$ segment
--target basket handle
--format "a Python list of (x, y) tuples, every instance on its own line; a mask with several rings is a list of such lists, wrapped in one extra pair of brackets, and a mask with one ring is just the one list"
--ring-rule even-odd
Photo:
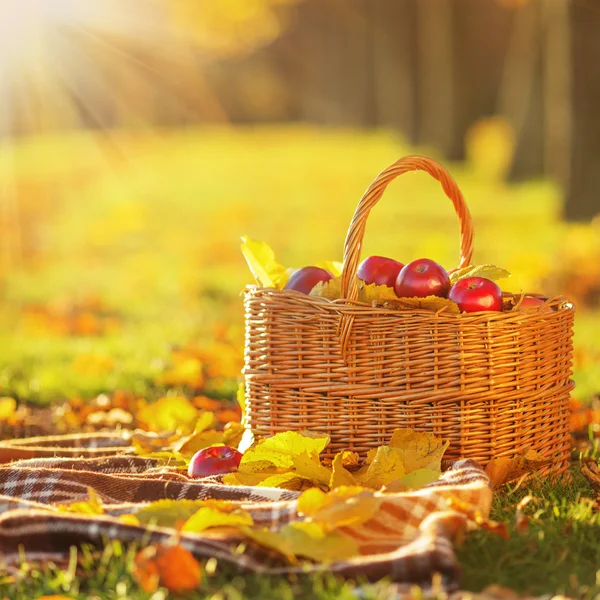
[[(426, 172), (440, 182), (445, 193), (452, 202), (459, 221), (460, 231), (460, 260), (457, 268), (462, 268), (470, 265), (473, 251), (473, 227), (471, 215), (459, 187), (446, 169), (434, 160), (419, 156), (407, 156), (400, 159), (382, 171), (370, 185), (359, 202), (349, 227), (344, 245), (343, 267), (341, 277), (342, 298), (353, 300), (358, 299), (358, 285), (356, 276), (359, 264), (366, 223), (371, 210), (379, 201), (389, 183), (397, 177), (407, 172), (421, 170)], [(340, 330), (343, 356), (345, 353), (353, 319), (352, 315), (343, 315)]]

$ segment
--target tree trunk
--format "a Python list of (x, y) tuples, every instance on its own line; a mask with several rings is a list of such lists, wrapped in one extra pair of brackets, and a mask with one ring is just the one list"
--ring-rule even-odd
[(600, 64), (598, 60), (600, 53), (600, 12), (590, 4), (571, 3), (572, 45), (572, 108), (573, 128), (570, 181), (565, 208), (565, 217), (569, 220), (581, 221), (590, 219), (600, 212), (600, 120), (598, 112), (600, 105)]

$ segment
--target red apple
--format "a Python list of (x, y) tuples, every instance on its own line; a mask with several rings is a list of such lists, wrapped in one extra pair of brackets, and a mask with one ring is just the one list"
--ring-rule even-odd
[(502, 299), (502, 292), (499, 286), (494, 282), (486, 278), (480, 277), (467, 277), (456, 282), (451, 288), (448, 295), (449, 299), (457, 303), (462, 312), (492, 311), (501, 311), (503, 306)]
[(447, 271), (440, 265), (433, 260), (422, 258), (424, 259), (418, 259), (404, 266), (401, 270), (396, 280), (394, 288), (398, 297), (419, 297), (436, 296), (445, 297), (450, 289), (450, 280)]
[(327, 281), (333, 278), (332, 274), (326, 270), (318, 267), (308, 266), (297, 270), (292, 274), (284, 288), (288, 290), (295, 290), (308, 295), (311, 291), (318, 283)]
[(188, 476), (191, 478), (196, 478), (228, 473), (236, 471), (243, 455), (237, 450), (228, 446), (212, 446), (201, 450), (195, 453), (190, 462), (188, 468)]
[[(538, 298), (531, 296), (525, 296), (520, 303), (518, 310), (533, 310), (540, 309), (540, 307), (544, 305), (546, 301), (544, 299)], [(554, 312), (552, 308), (547, 306), (541, 311), (546, 313), (550, 312)]]
[(362, 261), (358, 268), (357, 274), (358, 278), (368, 284), (384, 285), (390, 287), (394, 287), (395, 282), (400, 271), (405, 265), (393, 259), (379, 256), (370, 256)]

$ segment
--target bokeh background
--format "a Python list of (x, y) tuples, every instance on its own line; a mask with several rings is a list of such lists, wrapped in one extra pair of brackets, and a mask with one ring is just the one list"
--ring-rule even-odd
[[(0, 18), (0, 394), (25, 402), (47, 403), (66, 398), (84, 401), (120, 392), (151, 398), (182, 391), (218, 398), (234, 398), (238, 386), (243, 344), (243, 309), (239, 291), (252, 279), (238, 247), (242, 234), (270, 243), (282, 265), (299, 267), (323, 260), (341, 260), (346, 229), (360, 196), (377, 173), (405, 153), (429, 154), (449, 167), (463, 190), (475, 219), (475, 263), (494, 263), (514, 273), (502, 288), (566, 295), (577, 304), (576, 361), (577, 398), (587, 403), (599, 389), (600, 209), (600, 5), (594, 0), (3, 0)], [(458, 229), (452, 208), (439, 187), (424, 174), (408, 174), (392, 185), (370, 218), (364, 250), (406, 261), (427, 256), (453, 268), (458, 260)]]

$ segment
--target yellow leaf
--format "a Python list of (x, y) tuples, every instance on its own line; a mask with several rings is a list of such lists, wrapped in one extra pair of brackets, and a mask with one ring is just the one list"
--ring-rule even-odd
[(136, 515), (132, 514), (122, 514), (117, 517), (120, 522), (127, 525), (138, 526), (142, 525), (141, 524)]
[(174, 397), (169, 396), (161, 398), (155, 402), (142, 407), (137, 413), (136, 417), (139, 422), (144, 424), (149, 431), (162, 432), (174, 431), (178, 429), (192, 431), (198, 417), (198, 411), (194, 405), (186, 398), (182, 396)]
[(267, 243), (249, 238), (245, 235), (242, 239), (241, 249), (249, 268), (257, 283), (260, 287), (283, 289), (289, 278), (289, 274), (286, 268), (276, 262), (274, 252)]
[(239, 383), (236, 398), (238, 403), (240, 407), (241, 415), (241, 423), (245, 423), (246, 414), (247, 412), (246, 403), (245, 388), (243, 383)]
[(404, 466), (406, 473), (410, 473), (419, 469), (430, 469), (436, 471), (441, 471), (441, 461), (444, 453), (449, 445), (449, 441), (445, 443), (433, 434), (428, 432), (421, 432), (408, 429), (396, 429), (393, 434), (389, 444), (390, 447), (397, 450)]
[(290, 542), (284, 538), (284, 536), (278, 532), (271, 531), (265, 528), (246, 528), (239, 529), (246, 537), (262, 547), (270, 550), (284, 557), (290, 564), (295, 564), (298, 562), (293, 552)]
[(254, 523), (250, 514), (242, 510), (236, 510), (232, 512), (223, 512), (215, 508), (209, 507), (205, 507), (200, 509), (187, 520), (181, 528), (181, 532), (194, 533), (199, 533), (207, 529), (217, 527), (229, 527), (252, 526)]
[(414, 297), (402, 297), (384, 302), (384, 307), (400, 310), (409, 310), (413, 309), (428, 310), (438, 312), (443, 310), (446, 313), (451, 313), (458, 314), (461, 312), (457, 304), (451, 300), (435, 296), (429, 296), (424, 298)]
[(223, 477), (222, 481), (225, 485), (242, 486), (257, 486), (269, 476), (268, 474), (260, 473), (244, 473), (239, 472), (227, 474)]
[(296, 474), (317, 484), (328, 486), (332, 475), (332, 470), (320, 464), (318, 455), (314, 454), (309, 455), (307, 452), (302, 452), (300, 455), (293, 457), (293, 464)]
[(195, 388), (201, 388), (204, 383), (203, 363), (198, 358), (192, 357), (187, 357), (177, 361), (174, 366), (157, 376), (156, 381), (159, 385), (170, 386), (189, 386)]
[(441, 470), (437, 470), (428, 468), (422, 468), (411, 472), (399, 479), (392, 482), (386, 486), (384, 491), (394, 493), (420, 489), (433, 482), (438, 480), (441, 475)]
[(508, 482), (519, 478), (528, 473), (551, 463), (553, 459), (552, 457), (545, 457), (534, 451), (528, 447), (518, 454), (511, 457), (501, 457), (493, 459), (487, 465), (485, 470), (494, 488), (498, 487)]
[(315, 487), (305, 491), (298, 499), (297, 505), (298, 515), (310, 516), (316, 513), (327, 501), (327, 494), (319, 488)]
[(453, 284), (462, 279), (470, 277), (481, 277), (489, 279), (493, 281), (509, 277), (511, 274), (507, 270), (487, 263), (486, 265), (472, 266), (457, 270), (450, 275), (451, 284)]
[(348, 453), (346, 452), (338, 452), (336, 455), (332, 463), (332, 472), (329, 483), (330, 490), (342, 486), (349, 486), (356, 485), (356, 481), (353, 475), (343, 466), (344, 460)]
[(321, 282), (314, 286), (310, 293), (311, 296), (316, 296), (326, 298), (330, 300), (336, 300), (342, 298), (341, 283), (341, 277), (335, 277), (325, 282)]
[(293, 431), (290, 431), (277, 434), (269, 438), (262, 439), (255, 445), (246, 451), (240, 463), (240, 470), (244, 470), (241, 466), (254, 461), (268, 461), (276, 466), (291, 469), (294, 465), (294, 457), (298, 457), (303, 453), (314, 454), (318, 455), (322, 452), (329, 442), (329, 436), (321, 434), (317, 437), (309, 437)]
[(56, 506), (60, 512), (68, 512), (91, 515), (100, 515), (105, 514), (104, 506), (101, 498), (94, 488), (88, 486), (88, 500), (75, 502), (69, 504)]
[(179, 522), (184, 522), (188, 519), (200, 509), (206, 506), (206, 501), (200, 500), (183, 499), (179, 500), (161, 499), (144, 506), (136, 512), (136, 516), (140, 523), (144, 525), (153, 524), (160, 527), (175, 527)]
[[(311, 489), (306, 491), (300, 496), (298, 501), (303, 510), (303, 514), (311, 521), (323, 524), (327, 529), (331, 529), (360, 524), (371, 518), (377, 511), (381, 502), (381, 498), (375, 496), (373, 492), (358, 486), (341, 486), (327, 493), (325, 499), (320, 498), (313, 494)], [(303, 495), (312, 493), (304, 499)]]
[(207, 411), (200, 414), (195, 426), (193, 433), (183, 437), (174, 445), (174, 449), (186, 458), (190, 458), (198, 451), (206, 447), (219, 443), (223, 443), (223, 432), (213, 431), (205, 431), (214, 424), (215, 418), (213, 413)]
[(327, 530), (323, 524), (312, 522), (294, 522), (281, 529), (279, 533), (289, 543), (293, 553), (297, 556), (308, 558), (323, 563), (329, 563), (335, 561), (348, 559), (359, 554), (358, 546), (355, 540), (342, 532)]
[(338, 277), (341, 275), (343, 267), (343, 263), (336, 261), (320, 261), (315, 264), (315, 266), (322, 268), (326, 270), (331, 273), (334, 277)]
[(15, 399), (11, 397), (0, 397), (0, 421), (4, 421), (8, 419), (14, 415), (17, 409), (17, 403)]
[(304, 478), (300, 477), (294, 472), (286, 472), (288, 473), (275, 474), (269, 476), (258, 484), (259, 487), (274, 487), (286, 489), (299, 489), (302, 485)]
[(359, 284), (359, 293), (358, 300), (370, 304), (374, 303), (378, 305), (382, 304), (390, 300), (399, 300), (393, 288), (384, 285), (370, 284), (367, 285), (361, 281)]
[(359, 484), (375, 489), (378, 489), (405, 475), (406, 471), (402, 459), (402, 453), (398, 449), (387, 446), (380, 446), (377, 450), (373, 459), (365, 472), (356, 475), (356, 479)]

